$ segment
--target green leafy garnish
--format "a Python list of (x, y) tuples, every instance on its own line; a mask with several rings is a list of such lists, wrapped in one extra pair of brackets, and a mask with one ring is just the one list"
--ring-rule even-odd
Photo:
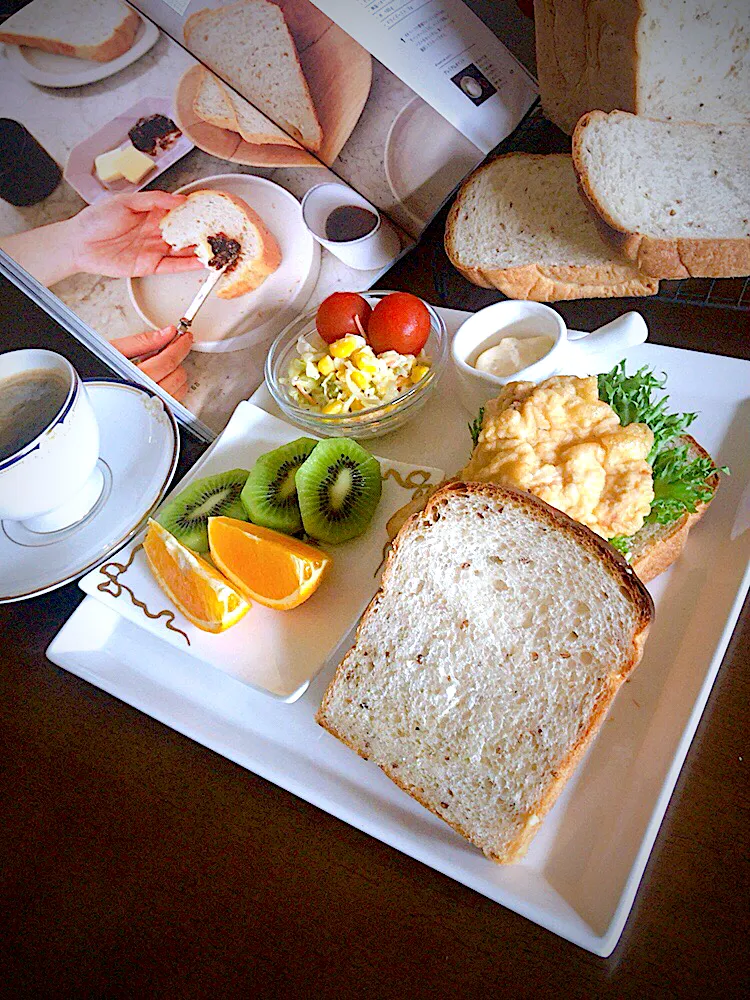
[(632, 375), (626, 375), (624, 359), (609, 372), (598, 376), (598, 390), (599, 398), (610, 405), (619, 418), (623, 426), (636, 422), (646, 424), (654, 433), (654, 442), (648, 459), (652, 464), (662, 448), (684, 433), (697, 417), (697, 413), (668, 413), (667, 406), (669, 397), (665, 395), (656, 400), (654, 393), (664, 389), (666, 376), (659, 379), (647, 367), (643, 367)]
[(718, 471), (728, 473), (726, 466), (718, 470), (710, 459), (702, 457), (690, 461), (688, 444), (664, 448), (656, 457), (653, 463), (654, 491), (654, 499), (649, 513), (645, 519), (647, 523), (669, 524), (686, 512), (694, 513), (700, 504), (708, 502), (712, 498), (714, 490), (708, 485), (708, 479)]
[(608, 539), (609, 544), (622, 554), (628, 560), (630, 554), (631, 538), (620, 535)]
[(481, 431), (484, 415), (484, 407), (481, 407), (476, 418), (471, 422), (468, 425), (474, 448), (476, 448), (478, 443), (479, 435)]
[[(648, 457), (653, 472), (654, 500), (644, 523), (670, 524), (686, 512), (694, 513), (700, 504), (710, 501), (714, 492), (707, 482), (718, 470), (728, 474), (728, 468), (717, 469), (709, 458), (689, 459), (689, 444), (679, 444), (678, 440), (697, 417), (696, 413), (670, 413), (667, 408), (668, 396), (663, 395), (658, 398), (654, 395), (664, 389), (666, 377), (659, 378), (646, 366), (627, 376), (624, 359), (608, 373), (598, 376), (598, 396), (613, 408), (623, 426), (636, 422), (647, 424), (654, 434), (654, 443)], [(608, 541), (628, 559), (631, 538), (616, 536)]]

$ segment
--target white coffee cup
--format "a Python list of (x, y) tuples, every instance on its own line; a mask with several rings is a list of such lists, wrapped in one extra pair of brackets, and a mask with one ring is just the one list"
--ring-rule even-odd
[(99, 450), (99, 428), (84, 385), (75, 369), (64, 357), (48, 350), (28, 349), (0, 354), (0, 384), (4, 378), (40, 369), (53, 372), (64, 380), (67, 390), (63, 404), (49, 423), (37, 436), (0, 462), (0, 519), (22, 522), (29, 531), (46, 533), (68, 527), (80, 521), (97, 502), (103, 487), (103, 476), (97, 465)]
[[(316, 241), (349, 266), (358, 270), (370, 270), (384, 268), (394, 262), (401, 248), (401, 242), (398, 233), (391, 223), (383, 217), (376, 207), (347, 185), (335, 182), (324, 182), (309, 189), (303, 197), (301, 204), (303, 220)], [(330, 240), (326, 234), (326, 222), (333, 210), (348, 206), (365, 209), (373, 214), (377, 221), (372, 230), (359, 238), (351, 240)]]
[[(518, 300), (506, 300), (483, 308), (468, 318), (457, 331), (452, 342), (452, 357), (456, 368), (459, 396), (467, 411), (474, 413), (489, 400), (497, 396), (502, 386), (512, 381), (540, 382), (552, 376), (561, 374), (582, 376), (604, 372), (620, 360), (628, 349), (645, 342), (648, 336), (648, 328), (642, 316), (636, 312), (628, 312), (593, 332), (569, 332), (561, 315), (545, 304)], [(478, 356), (507, 336), (519, 338), (548, 336), (552, 344), (549, 351), (539, 360), (509, 375), (501, 376), (474, 368)]]

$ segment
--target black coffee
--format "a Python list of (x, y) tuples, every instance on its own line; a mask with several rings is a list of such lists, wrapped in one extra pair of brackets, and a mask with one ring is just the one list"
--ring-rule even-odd
[(325, 225), (326, 238), (331, 241), (344, 242), (355, 240), (367, 235), (375, 229), (378, 221), (377, 216), (370, 210), (359, 206), (347, 205), (337, 207), (328, 215)]
[(0, 462), (12, 456), (44, 431), (53, 421), (65, 402), (68, 392), (68, 381), (59, 373), (43, 369), (34, 369), (0, 379)]

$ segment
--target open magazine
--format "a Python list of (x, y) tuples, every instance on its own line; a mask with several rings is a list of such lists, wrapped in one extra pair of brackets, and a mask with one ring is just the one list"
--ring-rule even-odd
[[(222, 429), (237, 403), (260, 385), (269, 342), (296, 316), (315, 307), (333, 291), (368, 289), (416, 240), (462, 179), (517, 125), (537, 95), (532, 78), (484, 24), (458, 0), (135, 0), (132, 37), (123, 51), (105, 62), (63, 55), (24, 45), (7, 44), (0, 65), (0, 114), (18, 124), (40, 148), (39, 158), (29, 155), (27, 170), (44, 172), (43, 153), (62, 168), (62, 181), (31, 205), (0, 199), (0, 238), (71, 217), (89, 204), (100, 204), (118, 193), (157, 188), (172, 192), (208, 187), (229, 192), (252, 206), (280, 247), (280, 266), (256, 289), (228, 300), (212, 295), (193, 323), (195, 346), (186, 362), (190, 387), (176, 414), (205, 437)], [(55, 301), (0, 254), (0, 266), (122, 375), (143, 381), (146, 377), (107, 345), (122, 336), (177, 323), (204, 278), (203, 270), (123, 279), (79, 273), (53, 286)], [(149, 148), (141, 143), (144, 121), (172, 122), (175, 130)], [(121, 152), (133, 146), (146, 158), (124, 164)]]

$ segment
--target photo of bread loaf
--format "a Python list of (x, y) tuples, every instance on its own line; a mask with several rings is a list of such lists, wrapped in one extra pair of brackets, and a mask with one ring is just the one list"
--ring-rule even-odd
[(132, 47), (141, 21), (137, 12), (119, 0), (52, 0), (34, 0), (5, 20), (0, 27), (0, 41), (8, 45), (26, 46), (59, 55), (97, 62), (109, 62), (124, 54)]
[[(307, 0), (239, 0), (224, 6), (199, 10), (186, 19), (183, 38), (189, 51), (291, 139), (315, 154), (326, 165), (332, 164), (357, 123), (369, 94), (372, 77), (372, 61), (369, 53)], [(215, 106), (224, 102), (206, 94), (206, 83), (199, 104), (211, 122)], [(238, 122), (240, 134), (246, 139), (256, 135), (252, 122)]]

